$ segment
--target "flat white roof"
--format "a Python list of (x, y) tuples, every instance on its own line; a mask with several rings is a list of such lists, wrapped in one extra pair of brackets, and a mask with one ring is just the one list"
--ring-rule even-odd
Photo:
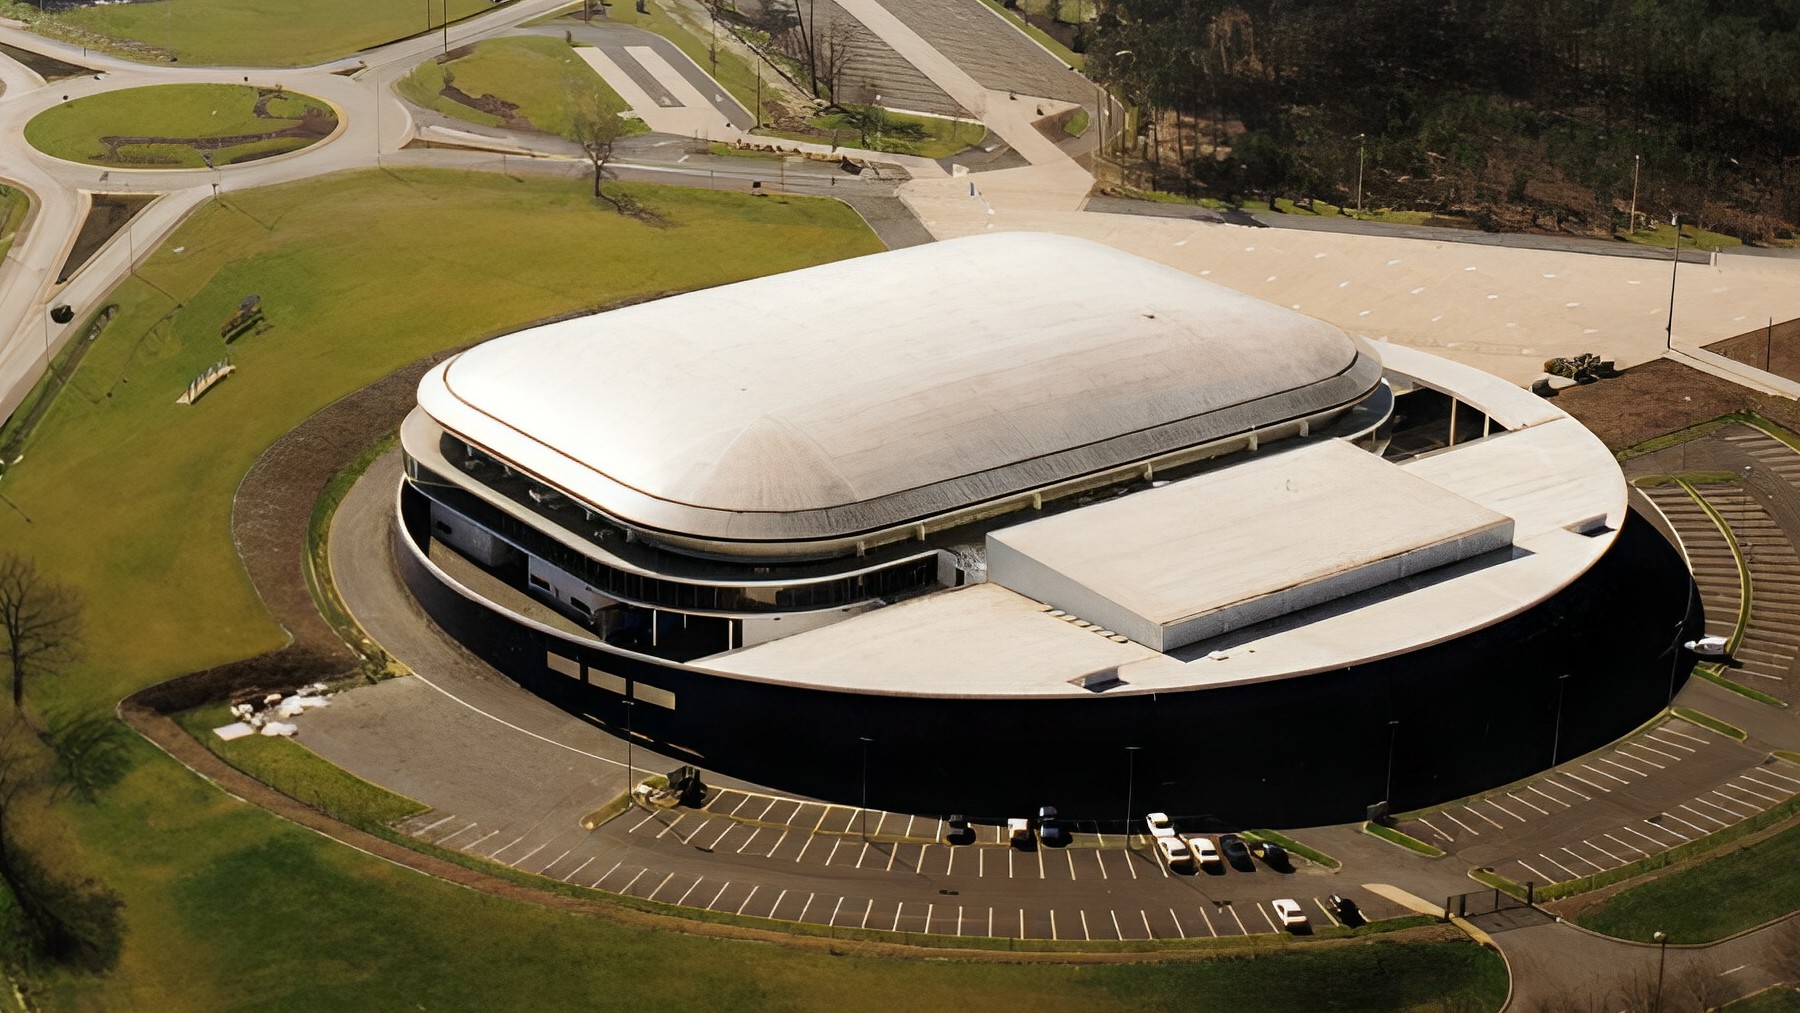
[(898, 526), (1233, 435), (1346, 407), (1377, 385), (1381, 365), (1368, 347), (1337, 328), (1100, 244), (1061, 236), (1009, 233), (932, 244), (684, 295), (519, 332), (472, 348), (432, 371), (420, 384), (419, 403), (439, 424), (606, 514), (650, 530), (747, 541), (838, 537)]
[(1158, 650), (1170, 649), (1512, 544), (1513, 520), (1340, 440), (1333, 439), (1280, 450), (1178, 482), (1089, 507), (988, 533), (989, 580), (1112, 628)]

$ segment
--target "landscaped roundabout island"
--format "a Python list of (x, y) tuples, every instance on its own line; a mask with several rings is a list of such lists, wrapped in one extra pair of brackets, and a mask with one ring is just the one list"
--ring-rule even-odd
[(328, 102), (292, 91), (227, 84), (177, 84), (128, 89), (68, 101), (35, 116), (25, 127), (26, 140), (43, 153), (67, 160), (117, 168), (198, 168), (243, 163), (300, 150), (334, 134), (341, 120)]

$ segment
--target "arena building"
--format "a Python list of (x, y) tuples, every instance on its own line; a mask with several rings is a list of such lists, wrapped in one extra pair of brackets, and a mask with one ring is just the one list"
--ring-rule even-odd
[(905, 811), (1009, 817), (1049, 802), (1076, 817), (1117, 822), (1135, 805), (1225, 826), (1351, 819), (1384, 799), (1403, 809), (1509, 781), (1629, 730), (1668, 702), (1688, 663), (1679, 648), (1703, 619), (1681, 557), (1629, 506), (1626, 482), (1605, 446), (1553, 404), (1483, 373), (1407, 348), (1370, 344), (1323, 323), (1095, 243), (1049, 235), (1000, 234), (940, 243), (707, 290), (526, 330), (467, 350), (428, 373), (401, 432), (407, 472), (398, 493), (398, 559), (415, 594), (441, 626), (516, 681), (565, 709), (701, 767), (799, 793)]

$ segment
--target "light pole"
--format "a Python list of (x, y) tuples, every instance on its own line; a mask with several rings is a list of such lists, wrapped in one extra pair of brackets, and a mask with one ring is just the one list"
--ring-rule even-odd
[(1636, 210), (1638, 190), (1639, 174), (1641, 163), (1641, 154), (1634, 154), (1633, 183), (1628, 231), (1628, 235), (1634, 235), (1636, 230)]
[(1358, 153), (1357, 198), (1357, 216), (1359, 220), (1363, 215), (1363, 191), (1364, 167), (1366, 148), (1364, 142), (1366, 138), (1366, 133), (1359, 133), (1356, 138), (1359, 142)]
[(1653, 1008), (1657, 1013), (1661, 1013), (1664, 979), (1664, 974), (1666, 966), (1666, 950), (1668, 935), (1664, 932), (1660, 930), (1654, 932), (1652, 938), (1659, 946), (1659, 969), (1654, 1004)]
[(1571, 678), (1569, 674), (1563, 674), (1558, 677), (1558, 700), (1553, 739), (1553, 753), (1551, 767), (1557, 766), (1560, 750), (1560, 728), (1567, 680)]
[(446, 56), (448, 51), (448, 28), (449, 24), (448, 9), (448, 0), (443, 0), (443, 49)]
[(867, 842), (867, 784), (869, 747), (872, 740), (869, 736), (859, 736), (862, 750), (861, 779), (861, 837)]
[(626, 744), (627, 748), (627, 800), (629, 804), (635, 802), (635, 796), (633, 792), (634, 784), (633, 744), (634, 736), (633, 721), (635, 700), (625, 699), (621, 701), (626, 710), (627, 726)]
[(1392, 779), (1394, 764), (1395, 749), (1397, 738), (1397, 730), (1400, 723), (1398, 719), (1388, 720), (1388, 725), (1390, 729), (1390, 741), (1388, 753), (1386, 780), (1382, 802), (1391, 802), (1391, 795)]
[(1134, 805), (1135, 758), (1140, 746), (1127, 746), (1128, 765), (1126, 817), (1124, 829), (1125, 845), (1129, 848), (1130, 829)]
[[(1130, 49), (1122, 49), (1114, 53), (1113, 57), (1117, 59), (1125, 57), (1131, 57), (1135, 66), (1135, 52)], [(1106, 137), (1103, 132), (1101, 139), (1102, 145), (1102, 150), (1104, 153)], [(1120, 129), (1121, 140), (1123, 143), (1123, 133)], [(1127, 97), (1129, 100), (1129, 89), (1127, 89)], [(1107, 103), (1110, 107), (1110, 98)], [(1125, 112), (1123, 106), (1121, 112)], [(1122, 86), (1125, 82), (1121, 81)]]
[(1679, 264), (1679, 255), (1681, 236), (1681, 231), (1678, 213), (1672, 215), (1671, 221), (1676, 231), (1671, 274), (1671, 290), (1669, 299), (1668, 320), (1666, 330), (1666, 349), (1672, 351), (1672, 328), (1677, 275)]
[(212, 171), (212, 184), (213, 197), (217, 200), (219, 192), (219, 168), (215, 165), (211, 152), (202, 151), (201, 156), (208, 169)]

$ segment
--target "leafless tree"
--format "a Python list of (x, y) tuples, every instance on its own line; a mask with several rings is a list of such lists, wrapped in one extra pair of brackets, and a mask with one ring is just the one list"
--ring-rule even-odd
[(814, 91), (816, 95), (820, 85), (836, 99), (839, 89), (839, 84), (853, 57), (858, 24), (848, 17), (833, 18), (821, 41), (816, 62), (821, 79), (814, 82)]
[(33, 560), (13, 552), (0, 553), (0, 638), (9, 667), (15, 716), (22, 713), (23, 686), (28, 679), (52, 676), (77, 658), (82, 625), (82, 604), (76, 591), (39, 573)]
[(620, 208), (620, 203), (603, 193), (602, 182), (606, 165), (612, 158), (616, 141), (624, 135), (626, 127), (619, 115), (604, 102), (598, 92), (587, 92), (576, 97), (572, 122), (572, 138), (580, 145), (593, 170), (593, 196), (597, 199), (605, 199)]

